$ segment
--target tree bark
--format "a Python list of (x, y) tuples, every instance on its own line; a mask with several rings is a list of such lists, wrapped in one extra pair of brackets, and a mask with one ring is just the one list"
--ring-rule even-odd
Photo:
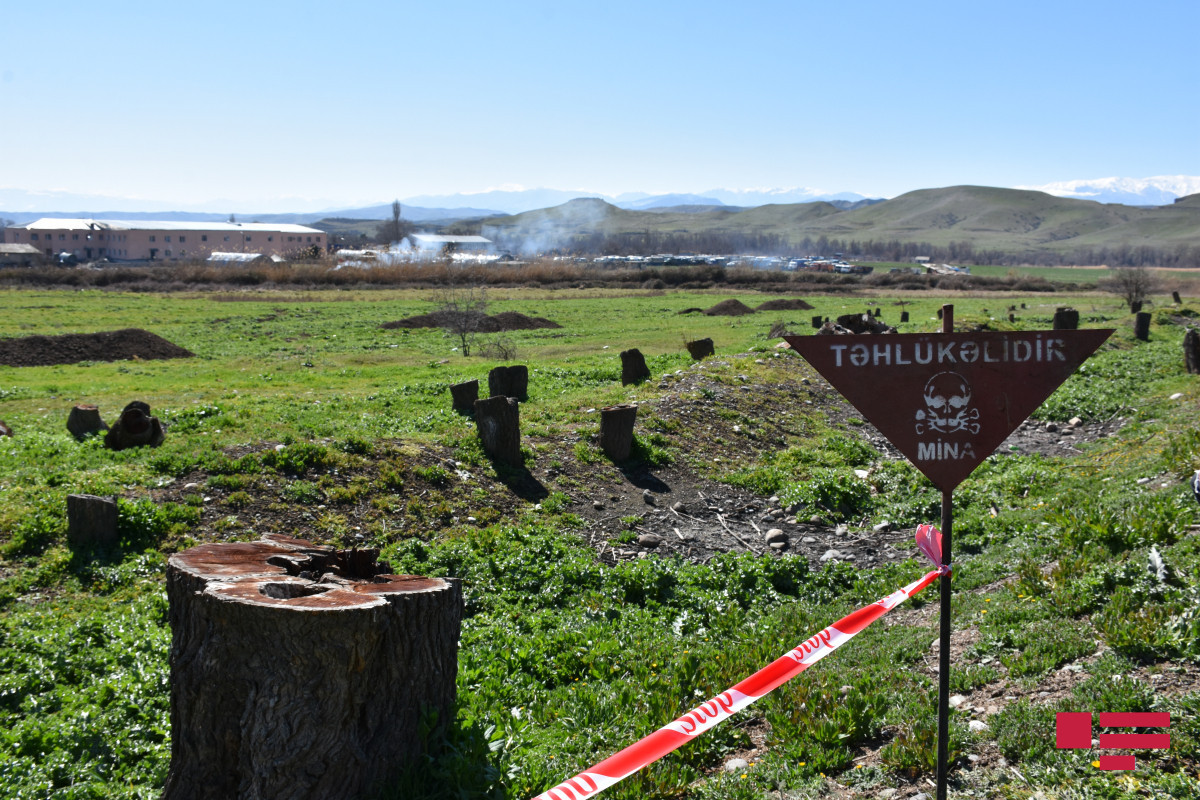
[(1074, 309), (1062, 307), (1056, 309), (1053, 319), (1053, 330), (1074, 330), (1078, 328), (1079, 316), (1079, 312)]
[(523, 401), (527, 399), (528, 381), (528, 367), (524, 365), (514, 365), (496, 367), (491, 370), (488, 377), (489, 387), (489, 393), (491, 397), (503, 396), (516, 398)]
[(1151, 320), (1152, 315), (1148, 312), (1138, 312), (1135, 317), (1135, 337), (1140, 340), (1144, 341), (1148, 341), (1149, 337)]
[(80, 494), (67, 495), (68, 543), (72, 549), (86, 549), (96, 546), (105, 547), (117, 544), (119, 540), (118, 531), (118, 506), (114, 498)]
[(712, 338), (705, 338), (685, 343), (686, 347), (693, 360), (698, 361), (715, 354), (714, 344)]
[(637, 348), (633, 348), (620, 353), (622, 365), (622, 385), (634, 384), (649, 379), (651, 375), (643, 355)]
[(81, 404), (73, 407), (70, 411), (66, 425), (72, 435), (81, 440), (90, 435), (94, 435), (108, 430), (108, 426), (100, 416), (97, 405)]
[(1186, 371), (1190, 374), (1200, 374), (1200, 331), (1194, 328), (1189, 328), (1185, 334), (1183, 341), (1183, 345)]
[(624, 461), (631, 456), (634, 426), (637, 414), (637, 406), (629, 403), (601, 408), (600, 439), (601, 449), (614, 462)]
[(170, 557), (167, 574), (170, 622), (172, 627), (171, 672), (172, 757), (163, 800), (270, 798), (277, 800), (337, 800), (360, 797), (392, 779), (422, 753), (421, 715), (435, 711), (438, 725), (445, 725), (454, 714), (457, 648), (463, 601), (457, 584), (438, 579), (373, 573), (388, 566), (374, 563), (378, 551), (339, 551), (283, 536), (269, 536), (257, 542), (205, 544)]
[(523, 466), (523, 458), (520, 451), (519, 405), (514, 398), (501, 395), (475, 401), (475, 417), (478, 433), (485, 452), (496, 460), (514, 467)]
[(474, 410), (474, 403), (478, 398), (479, 382), (477, 379), (456, 384), (450, 386), (450, 390), (452, 397), (452, 406), (455, 411), (465, 412)]

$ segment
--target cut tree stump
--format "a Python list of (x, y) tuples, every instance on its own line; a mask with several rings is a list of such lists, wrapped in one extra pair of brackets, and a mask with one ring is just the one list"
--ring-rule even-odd
[(478, 379), (450, 385), (450, 390), (452, 397), (452, 406), (455, 411), (464, 412), (474, 411), (474, 402), (478, 399), (479, 385)]
[(81, 494), (67, 495), (68, 544), (73, 549), (80, 550), (95, 547), (109, 547), (118, 543), (118, 506), (115, 498)]
[(81, 404), (73, 407), (70, 411), (66, 425), (70, 433), (81, 441), (89, 435), (94, 435), (108, 430), (108, 426), (100, 416), (98, 406), (87, 404)]
[(620, 352), (622, 367), (622, 385), (628, 385), (635, 384), (650, 378), (651, 374), (643, 354), (636, 347)]
[(524, 365), (494, 367), (488, 374), (489, 392), (490, 397), (504, 396), (516, 398), (523, 401), (527, 399), (528, 383), (528, 367)]
[(1075, 309), (1063, 307), (1058, 307), (1055, 312), (1053, 319), (1053, 330), (1074, 330), (1078, 329), (1079, 317), (1079, 312)]
[(1138, 340), (1145, 341), (1149, 340), (1150, 327), (1152, 315), (1148, 312), (1138, 312), (1135, 317), (1135, 324), (1134, 326), (1135, 336)]
[(117, 451), (142, 446), (158, 447), (165, 439), (165, 428), (157, 417), (151, 416), (149, 405), (141, 401), (131, 401), (123, 410), (120, 417), (107, 432), (104, 441), (104, 447)]
[(515, 398), (501, 395), (475, 401), (475, 418), (478, 434), (485, 452), (494, 459), (514, 467), (520, 467), (524, 464), (520, 449), (519, 404)]
[(383, 574), (391, 568), (376, 561), (378, 550), (336, 550), (276, 534), (256, 542), (205, 544), (170, 557), (167, 573), (171, 643), (171, 762), (163, 800), (220, 800), (226, 798), (272, 798), (276, 800), (338, 800), (362, 797), (395, 777), (422, 755), (422, 716), (434, 712), (439, 728), (453, 719), (462, 600), (458, 584), (435, 578)]
[(1200, 374), (1200, 331), (1194, 328), (1189, 328), (1186, 332), (1183, 340), (1183, 344), (1185, 364), (1186, 371), (1190, 374)]
[(715, 354), (714, 344), (712, 338), (705, 338), (685, 343), (686, 347), (693, 360), (698, 361)]
[(620, 462), (628, 459), (632, 451), (634, 429), (637, 413), (637, 406), (632, 404), (619, 404), (601, 409), (600, 435), (601, 450), (614, 462)]

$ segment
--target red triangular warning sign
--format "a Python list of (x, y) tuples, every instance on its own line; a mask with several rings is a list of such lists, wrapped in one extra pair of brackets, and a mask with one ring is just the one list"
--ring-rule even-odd
[(981, 332), (977, 333), (785, 336), (786, 340), (937, 487), (950, 492), (989, 455), (1113, 333), (1113, 329), (1030, 332)]

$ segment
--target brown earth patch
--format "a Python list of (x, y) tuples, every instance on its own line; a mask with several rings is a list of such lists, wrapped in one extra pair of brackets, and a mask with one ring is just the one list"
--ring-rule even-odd
[(798, 297), (793, 299), (779, 299), (767, 301), (757, 306), (755, 310), (760, 311), (799, 310), (810, 310), (815, 307)]
[[(495, 315), (476, 314), (472, 316), (474, 330), (486, 333), (525, 330), (562, 328), (559, 324), (543, 317), (533, 317), (517, 312), (502, 312)], [(431, 313), (409, 317), (401, 320), (383, 323), (380, 327), (384, 329), (406, 329), (456, 327), (454, 312), (436, 311)]]
[(143, 329), (129, 328), (120, 330), (87, 334), (68, 334), (56, 336), (37, 335), (12, 339), (0, 340), (0, 364), (17, 367), (68, 364), (84, 361), (155, 360), (194, 357), (193, 353)]
[(705, 314), (711, 316), (741, 316), (755, 313), (753, 309), (740, 301), (735, 299), (730, 299), (720, 302), (704, 311)]

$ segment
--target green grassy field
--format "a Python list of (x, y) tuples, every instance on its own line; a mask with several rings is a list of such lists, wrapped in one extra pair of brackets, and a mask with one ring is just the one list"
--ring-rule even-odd
[[(844, 523), (856, 537), (884, 518), (906, 526), (936, 519), (937, 493), (911, 466), (886, 460), (819, 408), (764, 406), (736, 386), (775, 387), (798, 396), (814, 375), (794, 355), (777, 355), (768, 332), (777, 321), (803, 332), (812, 318), (879, 308), (888, 323), (909, 311), (905, 332), (936, 331), (939, 305), (953, 301), (958, 325), (1046, 329), (1056, 306), (1073, 304), (1090, 327), (1117, 327), (1114, 339), (1036, 413), (1042, 420), (1125, 418), (1129, 424), (1068, 460), (1003, 454), (987, 461), (956, 493), (956, 630), (966, 644), (952, 675), (954, 692), (992, 695), (994, 713), (954, 712), (954, 798), (1193, 798), (1200, 795), (1200, 542), (1196, 504), (1183, 480), (1200, 464), (1199, 385), (1181, 369), (1181, 327), (1157, 313), (1150, 343), (1134, 341), (1127, 313), (1112, 294), (940, 295), (929, 292), (805, 296), (815, 310), (718, 317), (677, 313), (735, 297), (753, 307), (774, 296), (752, 293), (494, 289), (490, 309), (551, 318), (562, 328), (482, 335), (507, 338), (531, 370), (531, 397), (521, 410), (526, 466), (546, 484), (540, 502), (516, 497), (476, 444), (473, 423), (447, 410), (449, 384), (484, 376), (498, 361), (462, 356), (440, 330), (383, 330), (380, 324), (434, 309), (430, 291), (154, 295), (61, 291), (2, 291), (1, 338), (143, 327), (197, 354), (191, 359), (0, 368), (0, 415), (17, 433), (0, 445), (0, 794), (14, 798), (154, 797), (161, 791), (170, 756), (164, 559), (178, 548), (213, 539), (251, 539), (270, 529), (342, 544), (359, 532), (401, 571), (460, 577), (468, 601), (460, 652), (458, 714), (437, 757), (384, 791), (389, 798), (527, 798), (597, 762), (748, 675), (839, 617), (921, 575), (916, 558), (871, 569), (728, 552), (701, 563), (653, 556), (604, 565), (583, 535), (580, 505), (627, 480), (589, 441), (597, 426), (587, 409), (631, 399), (656, 409), (734, 394), (711, 416), (755, 433), (771, 419), (782, 433), (780, 446), (762, 437), (732, 464), (729, 441), (656, 410), (638, 424), (643, 459), (784, 499)], [(604, 793), (613, 798), (883, 797), (888, 788), (930, 791), (936, 682), (928, 668), (937, 602), (932, 591), (739, 716)], [(1170, 751), (1139, 751), (1137, 773), (1101, 772), (1093, 752), (1053, 748), (1055, 712), (1164, 710), (1172, 714)], [(162, 448), (114, 453), (66, 433), (66, 413), (77, 402), (97, 403), (107, 419), (134, 398), (146, 400), (170, 427)], [(119, 495), (121, 546), (104, 552), (73, 551), (65, 541), (65, 496), (77, 492)], [(631, 346), (646, 353), (654, 379), (622, 388), (618, 353)], [(714, 338), (718, 358), (696, 368), (682, 344), (705, 335)], [(630, 535), (616, 520), (605, 534), (616, 545)], [(475, 477), (458, 481), (446, 461), (459, 461)], [(742, 771), (722, 768), (733, 755), (748, 758)], [(184, 477), (199, 484), (194, 493), (178, 491)]]

